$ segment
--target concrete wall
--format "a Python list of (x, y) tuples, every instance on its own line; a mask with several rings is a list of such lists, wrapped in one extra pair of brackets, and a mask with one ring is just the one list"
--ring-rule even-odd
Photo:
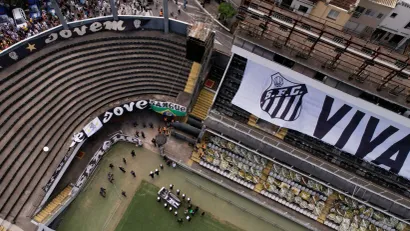
[[(359, 33), (363, 31), (366, 27), (367, 26), (372, 28), (375, 29), (379, 24), (381, 22), (388, 16), (393, 9), (389, 7), (378, 4), (376, 4), (368, 0), (361, 0), (358, 6), (364, 7), (365, 9), (363, 13), (358, 17), (360, 18), (351, 17), (346, 25), (349, 29), (354, 30), (354, 31)], [(373, 16), (367, 15), (365, 15), (366, 10), (367, 10), (370, 9), (374, 12)], [(381, 18), (377, 18), (377, 17), (380, 13), (384, 15)], [(354, 26), (355, 24), (357, 28), (352, 28), (350, 25)]]
[[(328, 25), (336, 28), (341, 30), (350, 18), (351, 16), (352, 15), (348, 13), (348, 11), (338, 7), (328, 4), (326, 5), (324, 2), (321, 1), (317, 2), (316, 7), (312, 10), (310, 15), (308, 16), (311, 18), (315, 20), (321, 21), (323, 23), (327, 22), (325, 23)], [(327, 16), (330, 11), (331, 10), (335, 10), (339, 12), (339, 14), (336, 20), (327, 17)]]
[[(409, 38), (410, 36), (410, 29), (406, 29), (404, 28), (410, 21), (410, 16), (409, 18), (410, 11), (409, 4), (405, 3), (402, 1), (397, 4), (395, 9), (390, 12), (390, 14), (385, 17), (379, 25), (378, 29), (379, 28), (391, 33), (400, 35)], [(390, 16), (394, 13), (398, 14), (397, 15), (394, 19)], [(407, 1), (410, 3), (410, 1), (406, 0)]]

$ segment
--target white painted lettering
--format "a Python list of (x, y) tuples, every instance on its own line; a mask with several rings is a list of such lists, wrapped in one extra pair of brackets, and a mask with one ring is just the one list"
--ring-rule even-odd
[(133, 110), (134, 104), (136, 103), (133, 102), (129, 102), (131, 103), (125, 104), (123, 106), (128, 112), (132, 112)]
[(60, 36), (64, 38), (70, 38), (72, 36), (72, 32), (69, 30), (63, 30), (59, 32)]
[(113, 113), (108, 111), (106, 111), (104, 115), (103, 122), (103, 123), (107, 123), (112, 117)]
[(57, 33), (51, 33), (45, 41), (45, 43), (50, 43), (56, 41), (58, 37)]
[(115, 107), (113, 111), (116, 116), (120, 116), (124, 113), (124, 109), (121, 107)]
[(91, 24), (90, 29), (92, 32), (96, 32), (101, 30), (102, 28), (102, 24), (99, 22), (95, 22)]
[(145, 100), (141, 100), (137, 102), (135, 106), (136, 108), (141, 110), (146, 108), (148, 106), (148, 102)]
[(84, 25), (81, 27), (81, 29), (77, 27), (76, 29), (75, 27), (73, 31), (76, 33), (78, 34), (76, 35), (82, 36), (86, 34), (86, 30), (88, 27)]

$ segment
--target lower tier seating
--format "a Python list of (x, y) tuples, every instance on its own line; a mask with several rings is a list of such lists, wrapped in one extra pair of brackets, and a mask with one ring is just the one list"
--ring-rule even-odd
[[(0, 73), (0, 125), (0, 187), (0, 218), (19, 223), (19, 218), (31, 216), (32, 208), (38, 205), (34, 202), (45, 193), (41, 189), (46, 183), (68, 149), (72, 134), (80, 129), (94, 117), (109, 109), (110, 105), (120, 102), (128, 102), (136, 98), (149, 99), (159, 95), (174, 98), (184, 89), (192, 64), (189, 60), (185, 59), (185, 38), (177, 35), (165, 36), (162, 32), (150, 31), (121, 34), (110, 32), (104, 32), (54, 44), (11, 66)], [(42, 152), (44, 145), (51, 148), (47, 155)], [(47, 217), (36, 217), (41, 220)]]

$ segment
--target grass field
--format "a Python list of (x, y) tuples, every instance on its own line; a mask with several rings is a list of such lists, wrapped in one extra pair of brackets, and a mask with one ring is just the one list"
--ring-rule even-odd
[[(173, 213), (164, 208), (162, 203), (158, 203), (156, 199), (159, 188), (145, 181), (143, 181), (140, 186), (117, 228), (116, 231), (148, 230), (185, 231), (227, 231), (240, 230), (238, 228), (226, 223), (222, 223), (212, 217), (207, 212), (204, 217), (197, 214), (189, 223), (184, 219), (183, 225), (176, 222), (176, 218)], [(181, 207), (178, 211), (180, 213), (178, 217), (183, 218), (183, 212), (185, 208)]]
[[(165, 164), (158, 154), (144, 148), (137, 148), (131, 143), (118, 143), (107, 152), (101, 161), (96, 171), (81, 192), (62, 215), (56, 229), (60, 231), (125, 231), (129, 230), (146, 231), (165, 231), (182, 230), (205, 231), (225, 231), (238, 230), (279, 231), (283, 230), (302, 231), (307, 230), (285, 218), (275, 214), (248, 200), (208, 180), (197, 175), (178, 168), (174, 169), (165, 165), (159, 176), (152, 180), (149, 176), (149, 172), (159, 167), (159, 164)], [(192, 203), (207, 212), (204, 217), (196, 216), (189, 223), (185, 220), (181, 226), (176, 222), (176, 218), (161, 205), (156, 202), (156, 193), (160, 187), (172, 184), (192, 199)], [(113, 185), (106, 180), (108, 172), (113, 172), (115, 181)], [(102, 198), (99, 194), (100, 186), (107, 189), (107, 198)], [(128, 172), (122, 173), (117, 167), (122, 165)], [(123, 189), (129, 195), (125, 198), (120, 194)], [(286, 229), (277, 229), (271, 224), (274, 223)], [(136, 150), (136, 158), (130, 155), (131, 150)], [(136, 179), (130, 173), (131, 169), (136, 172)], [(110, 163), (114, 165), (114, 170), (107, 167)], [(127, 164), (122, 163), (122, 158), (126, 158)], [(179, 214), (184, 213), (181, 208)]]
[[(135, 146), (129, 143), (121, 143), (113, 146), (111, 150), (105, 155), (96, 171), (84, 189), (70, 206), (57, 230), (60, 231), (111, 231), (116, 230), (120, 231), (133, 230), (147, 231), (162, 230), (194, 230), (203, 231), (208, 230), (223, 231), (240, 230), (227, 224), (222, 224), (208, 214), (203, 217), (197, 216), (188, 223), (185, 219), (181, 228), (173, 215), (156, 202), (156, 194), (160, 188), (144, 180), (149, 180), (148, 171), (148, 166), (158, 166), (161, 160), (160, 156), (145, 149), (135, 149)], [(115, 184), (109, 183), (107, 179), (108, 172), (114, 172)], [(103, 187), (107, 189), (107, 194), (106, 198), (102, 198), (99, 194), (99, 187)], [(137, 157), (131, 158), (129, 153), (134, 148), (137, 153)], [(137, 174), (137, 178), (133, 178), (129, 172), (132, 168)], [(118, 166), (124, 166), (128, 172), (124, 174), (118, 168)], [(126, 191), (128, 196), (125, 199), (121, 194), (122, 190)], [(111, 162), (116, 167), (112, 170), (107, 167)], [(122, 162), (123, 157), (127, 159), (127, 163), (125, 166)], [(180, 214), (184, 213), (181, 209)], [(161, 179), (156, 179), (156, 182)]]

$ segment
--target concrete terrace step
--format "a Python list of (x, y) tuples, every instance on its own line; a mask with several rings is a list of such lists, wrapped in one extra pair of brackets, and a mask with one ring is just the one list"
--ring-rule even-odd
[[(77, 75), (83, 75), (88, 73), (97, 72), (102, 73), (122, 67), (122, 69), (138, 69), (139, 67), (150, 68), (152, 67), (152, 72), (159, 72), (159, 70), (167, 72), (176, 81), (186, 82), (186, 77), (176, 72), (175, 67), (167, 64), (161, 64), (161, 60), (157, 61), (155, 56), (145, 56), (146, 59), (137, 60), (138, 56), (127, 56), (122, 60), (104, 60), (96, 61), (90, 64), (84, 60), (84, 65), (76, 69), (68, 68), (65, 70), (50, 70), (50, 75), (44, 79), (40, 79), (36, 80), (31, 83), (25, 84), (25, 88), (15, 89), (20, 94), (10, 93), (11, 97), (4, 101), (0, 106), (2, 114), (11, 107), (16, 107), (22, 105), (15, 105), (14, 102), (21, 102), (22, 97), (29, 98), (30, 94), (34, 94), (32, 91), (33, 87), (50, 89), (49, 83), (50, 84), (57, 79), (65, 79), (74, 77)], [(0, 118), (0, 124), (3, 124), (7, 118)]]
[[(192, 62), (185, 59), (185, 43), (171, 41), (161, 37), (137, 36), (120, 36), (112, 34), (108, 37), (100, 36), (90, 39), (93, 35), (59, 43), (46, 49), (48, 53), (40, 52), (33, 54), (32, 59), (26, 59), (11, 67), (18, 69), (10, 73), (0, 72), (0, 82), (2, 86), (0, 90), (0, 113), (5, 116), (0, 117), (0, 135), (0, 151), (8, 155), (0, 155), (0, 217), (16, 219), (25, 206), (34, 191), (41, 191), (39, 184), (45, 184), (67, 150), (67, 145), (72, 133), (91, 119), (91, 115), (112, 103), (138, 95), (151, 94), (161, 94), (175, 97), (184, 88)], [(51, 151), (42, 156), (42, 146), (51, 146)], [(63, 200), (62, 196), (57, 196), (55, 200)], [(60, 204), (55, 201), (50, 204), (54, 206)], [(175, 85), (170, 89), (170, 83)]]
[[(101, 47), (96, 47), (96, 49), (88, 49), (78, 53), (74, 53), (67, 55), (62, 55), (57, 57), (49, 58), (45, 61), (39, 66), (34, 65), (26, 69), (30, 69), (32, 71), (24, 71), (20, 73), (15, 76), (12, 74), (5, 76), (0, 80), (4, 88), (0, 90), (0, 95), (7, 89), (11, 86), (15, 86), (17, 84), (22, 84), (21, 80), (29, 81), (31, 79), (26, 77), (35, 73), (40, 73), (45, 72), (50, 69), (53, 69), (57, 67), (61, 68), (63, 66), (70, 64), (70, 62), (79, 62), (74, 60), (78, 58), (89, 59), (96, 59), (95, 57), (101, 53), (105, 53), (112, 52), (112, 55), (118, 55), (118, 53), (123, 53), (128, 50), (137, 53), (137, 51), (141, 51), (142, 49), (131, 49), (133, 48), (128, 46), (126, 47), (107, 47), (103, 49), (103, 51)], [(170, 61), (176, 65), (181, 65), (181, 54), (177, 53), (173, 55), (169, 55), (174, 53), (168, 49), (159, 49), (157, 45), (152, 47), (144, 47), (143, 50), (150, 50), (153, 52), (160, 53), (164, 58), (168, 58)], [(186, 69), (190, 68), (187, 64)], [(9, 79), (8, 81), (5, 79)]]
[[(23, 208), (25, 205), (27, 211), (31, 209), (33, 205), (27, 204), (26, 206), (26, 204), (29, 200), (31, 195), (34, 191), (38, 191), (36, 195), (39, 195), (41, 190), (38, 185), (45, 185), (50, 177), (51, 177), (52, 171), (56, 168), (59, 163), (60, 162), (56, 161), (51, 165), (50, 165), (46, 168), (49, 170), (44, 172), (42, 177), (37, 181), (33, 191), (28, 192), (30, 193), (26, 199), (20, 199), (19, 204), (20, 208), (19, 208), (15, 206), (14, 208), (16, 212), (11, 215), (10, 216), (14, 219), (16, 218)], [(116, 96), (120, 98), (118, 98), (112, 101), (106, 101), (102, 100), (101, 102), (103, 106), (107, 106), (104, 103), (104, 102), (108, 104), (117, 102), (120, 100), (125, 100), (130, 98), (128, 97), (134, 97), (136, 96), (135, 92), (131, 91), (124, 95), (124, 94)], [(163, 94), (163, 92), (155, 92), (156, 89), (152, 89), (151, 91), (139, 91), (142, 95), (149, 94)], [(60, 152), (65, 153), (67, 152), (67, 148), (60, 147)], [(167, 94), (167, 95), (172, 97), (176, 97), (177, 93), (171, 92), (171, 94)], [(69, 137), (67, 140), (61, 141), (61, 143), (66, 145), (69, 141)], [(84, 126), (84, 124), (89, 121), (85, 120), (86, 121), (80, 121)], [(66, 132), (68, 133), (64, 135), (69, 136), (70, 132)], [(81, 119), (81, 115), (77, 118), (77, 119)], [(30, 216), (32, 214), (26, 214), (26, 216)], [(72, 133), (75, 130), (71, 130), (71, 132)], [(63, 135), (62, 134), (60, 138), (64, 136)], [(58, 144), (55, 146), (58, 147)]]
[[(24, 150), (31, 150), (32, 147), (30, 146), (25, 147), (24, 145), (28, 142), (30, 137), (35, 137), (38, 132), (34, 129), (37, 127), (41, 128), (42, 124), (41, 124), (36, 120), (34, 120), (29, 123), (23, 129), (19, 134), (25, 134), (20, 136), (20, 143), (19, 140), (15, 140), (18, 144), (17, 148), (21, 148), (19, 153), (17, 149), (15, 152), (18, 152), (18, 156), (14, 156), (14, 158), (9, 158), (10, 163), (8, 163), (12, 166), (8, 168), (8, 173), (14, 173), (13, 175), (9, 174), (5, 176), (4, 183), (10, 183), (10, 181), (19, 170), (20, 174), (25, 174), (24, 168), (17, 164), (15, 165), (12, 164), (19, 156), (24, 155)], [(116, 82), (109, 83), (109, 80), (105, 82), (99, 82), (92, 85), (90, 84), (81, 89), (79, 93), (84, 94), (88, 91), (89, 93), (96, 89), (99, 90), (102, 88), (109, 88), (113, 85), (121, 86), (122, 85), (130, 85), (135, 84), (135, 80), (128, 80), (127, 81), (118, 83), (118, 81)], [(148, 80), (151, 80), (150, 85), (155, 87), (155, 80), (152, 79), (148, 79), (139, 83), (141, 86), (145, 86)], [(61, 101), (56, 97), (54, 101), (51, 101), (46, 105), (53, 109), (53, 102), (57, 105)], [(44, 127), (48, 122), (48, 118), (41, 115), (39, 115), (34, 117), (39, 119), (39, 120), (43, 119), (44, 123)], [(163, 86), (165, 92), (169, 91), (167, 83), (160, 83), (160, 86)], [(70, 98), (65, 94), (60, 94), (62, 98), (63, 96), (67, 102)], [(44, 110), (49, 112), (50, 115), (55, 110)], [(27, 167), (31, 166), (30, 163), (33, 163), (29, 160)], [(71, 94), (71, 97), (75, 97), (75, 94)], [(26, 129), (31, 129), (34, 128), (31, 132)], [(25, 155), (29, 157), (33, 157), (33, 155), (27, 155)], [(52, 126), (51, 120), (49, 124), (49, 126)], [(4, 190), (2, 190), (0, 194), (2, 194)], [(70, 91), (66, 92), (70, 94)], [(24, 121), (28, 121), (25, 118)], [(182, 86), (179, 87), (182, 89)], [(52, 120), (53, 118), (49, 118)], [(25, 161), (24, 159), (23, 165)], [(17, 162), (21, 164), (21, 162)], [(41, 149), (41, 147), (38, 148)]]
[[(0, 102), (4, 103), (5, 99), (10, 96), (10, 93), (19, 91), (24, 89), (26, 85), (32, 82), (36, 82), (35, 79), (29, 77), (36, 75), (45, 75), (44, 78), (47, 79), (45, 76), (55, 76), (50, 74), (53, 72), (57, 75), (62, 76), (67, 73), (69, 73), (74, 69), (86, 68), (92, 64), (97, 64), (105, 61), (106, 63), (110, 61), (124, 59), (140, 59), (150, 61), (151, 58), (156, 60), (160, 60), (166, 62), (168, 66), (172, 65), (175, 66), (174, 69), (180, 69), (184, 71), (181, 73), (188, 73), (188, 67), (181, 66), (182, 60), (169, 55), (160, 50), (155, 51), (148, 49), (138, 49), (140, 50), (123, 52), (122, 53), (121, 57), (116, 57), (118, 50), (109, 51), (102, 53), (95, 54), (92, 56), (86, 56), (82, 55), (74, 57), (71, 57), (70, 61), (64, 60), (55, 60), (53, 63), (55, 64), (54, 68), (49, 67), (47, 68), (40, 69), (28, 75), (24, 76), (23, 81), (18, 81), (12, 82), (10, 86), (4, 85), (4, 89), (0, 95)], [(38, 81), (45, 79), (38, 79)]]
[[(32, 169), (35, 169), (41, 165), (43, 171), (37, 171), (36, 174), (29, 177), (24, 178), (20, 185), (18, 186), (17, 190), (13, 190), (13, 194), (9, 195), (9, 199), (4, 200), (4, 196), (0, 199), (1, 203), (7, 203), (8, 208), (2, 208), (0, 215), (5, 216), (9, 215), (12, 208), (14, 211), (10, 217), (16, 218), (24, 205), (29, 198), (34, 188), (38, 187), (38, 182), (42, 180), (46, 182), (49, 176), (45, 178), (44, 177), (51, 165), (53, 170), (58, 165), (59, 161), (66, 152), (67, 150), (66, 146), (69, 139), (60, 139), (63, 137), (69, 137), (72, 132), (77, 128), (79, 123), (85, 123), (86, 121), (81, 120), (85, 114), (90, 113), (90, 114), (107, 104), (118, 101), (120, 99), (132, 97), (136, 95), (135, 92), (138, 91), (146, 94), (150, 93), (155, 94), (161, 93), (157, 87), (150, 90), (151, 91), (136, 89), (130, 89), (119, 94), (116, 89), (108, 94), (107, 92), (98, 94), (94, 97), (84, 96), (88, 100), (82, 104), (72, 108), (73, 109), (72, 113), (66, 113), (62, 120), (66, 119), (66, 123), (55, 124), (52, 126), (53, 130), (45, 131), (43, 129), (43, 133), (48, 134), (53, 134), (58, 131), (62, 135), (58, 136), (47, 135), (49, 136), (43, 138), (47, 141), (40, 145), (40, 147), (46, 143), (55, 148), (42, 159), (37, 159), (36, 166)], [(90, 104), (92, 102), (95, 106), (85, 107), (84, 105)], [(176, 96), (178, 92), (172, 92), (172, 96)], [(40, 143), (39, 138), (36, 143)], [(56, 158), (58, 153), (60, 158)], [(50, 177), (53, 172), (49, 172)]]
[[(28, 66), (30, 69), (30, 66), (40, 61), (44, 62), (48, 59), (52, 60), (55, 57), (63, 55), (63, 56), (72, 51), (77, 52), (75, 48), (87, 48), (102, 47), (106, 45), (123, 44), (139, 44), (137, 43), (153, 44), (154, 43), (159, 45), (166, 46), (179, 51), (185, 51), (185, 43), (174, 43), (173, 41), (161, 39), (157, 37), (141, 36), (130, 36), (126, 37), (117, 35), (113, 36), (112, 35), (106, 37), (102, 36), (98, 36), (91, 38), (93, 36), (88, 36), (73, 40), (61, 42), (58, 46), (52, 47), (49, 49), (53, 52), (44, 52), (41, 54), (37, 55), (37, 58), (32, 60), (22, 60), (20, 63), (24, 66)], [(20, 68), (15, 71), (15, 74), (19, 74), (21, 72), (27, 72), (26, 68)]]
[[(70, 78), (70, 76), (83, 75), (87, 73), (102, 73), (117, 69), (121, 66), (126, 66), (120, 69), (134, 69), (139, 70), (139, 62), (134, 60), (128, 61), (119, 61), (113, 62), (108, 66), (103, 64), (95, 65), (86, 68), (82, 68), (77, 72), (72, 72), (62, 76), (66, 77), (64, 79)], [(15, 102), (20, 102), (22, 103), (26, 101), (21, 101), (21, 98), (24, 97), (28, 99), (35, 93), (30, 85), (26, 86), (27, 91), (19, 91), (19, 94), (15, 94), (9, 99), (15, 101), (7, 101), (8, 106), (1, 106), (3, 109), (2, 113), (5, 114), (5, 109), (12, 107), (17, 108), (18, 106), (20, 107), (23, 105), (15, 105)], [(172, 76), (170, 74), (172, 67), (167, 68), (167, 65), (160, 65), (160, 63), (155, 63), (155, 65), (151, 65), (152, 69), (150, 70), (153, 74), (160, 73), (168, 75), (173, 78), (173, 83), (174, 81), (182, 83), (185, 82), (185, 78), (181, 76), (176, 75)], [(36, 84), (41, 84), (42, 88), (36, 88), (45, 92), (46, 91), (51, 88), (50, 84), (60, 76), (51, 76), (44, 81), (38, 80)], [(8, 119), (8, 117), (0, 118), (0, 122), (4, 127), (4, 121)], [(141, 62), (141, 64), (149, 63), (149, 61), (144, 61), (144, 63)], [(150, 66), (146, 66), (145, 69), (150, 69)]]
[[(38, 105), (33, 104), (33, 107), (32, 105), (28, 105), (28, 109), (27, 110), (23, 110), (24, 114), (21, 114), (28, 118), (31, 117), (28, 112), (30, 108), (37, 107), (38, 110)], [(42, 104), (42, 105), (46, 105), (48, 100), (46, 99), (51, 99), (55, 97), (52, 95), (48, 95), (48, 98), (43, 98), (46, 100), (40, 100), (43, 101)], [(96, 80), (98, 80), (102, 83), (99, 84), (103, 84), (109, 81), (110, 81), (110, 79), (103, 81), (105, 76), (98, 76), (101, 78)], [(167, 79), (166, 75), (165, 77), (164, 75), (163, 83), (165, 84), (170, 81), (172, 81), (172, 79)], [(158, 78), (154, 79), (147, 78), (149, 79), (144, 79), (147, 81), (160, 81), (162, 80)], [(71, 88), (70, 88), (65, 91), (71, 92), (76, 89), (74, 85), (72, 85)], [(18, 121), (22, 121), (22, 120), (26, 121), (28, 120), (23, 118), (25, 117), (19, 117), (15, 119)], [(183, 86), (182, 82), (181, 84), (175, 85), (177, 86), (176, 88), (177, 90), (182, 88)], [(89, 84), (92, 84), (92, 82), (86, 80), (83, 85), (85, 86)], [(65, 95), (61, 92), (56, 93), (61, 96)], [(126, 78), (133, 78), (133, 76), (129, 76)], [(72, 81), (72, 83), (77, 83), (73, 81)], [(59, 99), (57, 96), (56, 100)], [(14, 117), (17, 117), (15, 114)], [(10, 151), (12, 150), (8, 150), (6, 151)], [(78, 79), (77, 82), (79, 82)], [(5, 142), (7, 141), (6, 139)], [(4, 161), (4, 156), (3, 159)]]
[[(32, 101), (30, 102), (26, 102), (20, 113), (10, 114), (7, 116), (13, 117), (14, 121), (21, 125), (26, 124), (20, 121), (26, 121), (23, 116), (28, 118), (31, 116), (28, 112), (31, 110), (35, 110), (39, 108), (35, 105), (37, 101)], [(169, 84), (169, 82), (174, 81), (174, 79), (169, 77), (166, 72), (156, 74), (150, 69), (139, 69), (136, 76), (143, 74), (146, 76), (152, 76), (152, 81), (160, 81), (162, 80)], [(7, 144), (7, 141), (13, 136), (17, 134), (10, 131), (10, 126), (3, 126), (1, 130), (4, 135), (1, 142), (3, 144)], [(34, 96), (43, 104), (46, 104), (47, 101), (45, 97), (49, 99), (55, 96), (48, 94), (51, 90), (48, 92), (42, 90), (38, 90), (39, 94)], [(81, 79), (67, 79), (65, 80), (72, 84), (71, 89), (68, 89), (69, 92), (74, 91), (77, 86), (73, 84), (79, 84)], [(100, 82), (104, 79), (105, 75), (95, 75), (94, 78), (89, 81), (85, 78), (84, 83), (92, 83), (91, 80), (96, 81), (100, 81)], [(174, 82), (175, 89), (181, 89), (183, 86), (183, 82)], [(59, 82), (51, 89), (54, 90), (59, 89), (58, 86), (60, 86), (64, 83)], [(117, 77), (111, 79), (117, 81), (121, 76), (121, 72), (115, 76)], [(0, 158), (4, 161), (5, 156), (1, 156)], [(12, 123), (13, 119), (7, 122)], [(16, 129), (19, 128), (14, 126), (12, 126)], [(6, 146), (2, 145), (3, 149)], [(10, 150), (5, 149), (9, 152)], [(0, 168), (0, 173), (2, 172)]]

